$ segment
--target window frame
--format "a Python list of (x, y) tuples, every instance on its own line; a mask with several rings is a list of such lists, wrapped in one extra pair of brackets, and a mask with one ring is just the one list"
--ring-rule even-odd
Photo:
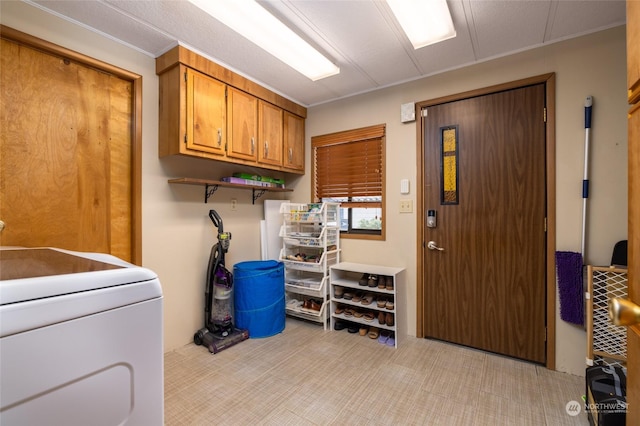
[[(380, 144), (380, 156), (381, 166), (380, 177), (381, 183), (380, 194), (376, 194), (382, 198), (380, 202), (371, 203), (373, 207), (381, 209), (381, 227), (380, 231), (365, 230), (353, 230), (351, 220), (353, 211), (349, 210), (347, 215), (349, 220), (348, 231), (341, 231), (341, 238), (354, 239), (377, 240), (386, 240), (386, 227), (385, 223), (386, 213), (385, 203), (386, 177), (386, 123), (361, 128), (311, 137), (311, 150), (312, 154), (311, 165), (312, 169), (311, 178), (311, 190), (313, 202), (322, 202), (318, 196), (316, 162), (317, 148), (335, 145), (367, 141), (368, 140), (378, 140)], [(343, 208), (366, 208), (366, 202), (352, 202), (350, 206), (340, 207)]]

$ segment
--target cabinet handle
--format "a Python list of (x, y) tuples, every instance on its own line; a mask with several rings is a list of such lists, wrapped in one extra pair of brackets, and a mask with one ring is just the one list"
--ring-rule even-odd
[(217, 133), (218, 143), (219, 148), (221, 145), (222, 136), (222, 132), (221, 129), (218, 129)]
[(268, 158), (268, 141), (265, 141), (264, 146), (264, 158)]
[(253, 155), (255, 151), (255, 139), (253, 136), (251, 139), (251, 154)]
[(292, 163), (292, 158), (293, 152), (292, 148), (289, 148), (288, 153), (289, 164), (290, 163)]

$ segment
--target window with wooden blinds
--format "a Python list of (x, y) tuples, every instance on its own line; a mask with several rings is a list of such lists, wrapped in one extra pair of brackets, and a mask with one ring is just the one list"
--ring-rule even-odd
[(314, 202), (328, 201), (341, 203), (341, 232), (351, 234), (383, 235), (382, 220), (384, 203), (383, 198), (385, 184), (384, 163), (386, 125), (377, 125), (359, 129), (312, 137), (313, 167), (313, 180)]

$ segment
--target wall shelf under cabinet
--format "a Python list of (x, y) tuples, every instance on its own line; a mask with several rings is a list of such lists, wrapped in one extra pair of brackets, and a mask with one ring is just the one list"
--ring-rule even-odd
[(182, 177), (184, 178), (176, 178), (167, 180), (170, 183), (185, 184), (203, 186), (205, 187), (204, 202), (207, 203), (209, 198), (217, 191), (219, 187), (223, 187), (252, 190), (252, 204), (266, 192), (291, 192), (294, 190), (286, 188), (268, 187), (253, 185), (248, 185), (212, 180), (189, 178)]

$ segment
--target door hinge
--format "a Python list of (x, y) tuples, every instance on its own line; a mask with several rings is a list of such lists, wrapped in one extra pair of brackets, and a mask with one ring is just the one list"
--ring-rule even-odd
[(548, 336), (547, 331), (547, 327), (545, 327), (545, 342), (547, 342)]
[(547, 219), (545, 216), (544, 221), (544, 232), (547, 232)]
[(187, 82), (188, 80), (187, 76), (187, 72), (185, 70), (184, 75), (184, 81)]
[(546, 124), (547, 121), (547, 110), (546, 106), (543, 110), (543, 119)]
[(428, 112), (427, 108), (423, 108), (421, 111), (422, 118), (423, 117), (427, 117), (428, 113)]
[(185, 132), (184, 137), (184, 143), (187, 144), (188, 138), (187, 139), (187, 135)]

